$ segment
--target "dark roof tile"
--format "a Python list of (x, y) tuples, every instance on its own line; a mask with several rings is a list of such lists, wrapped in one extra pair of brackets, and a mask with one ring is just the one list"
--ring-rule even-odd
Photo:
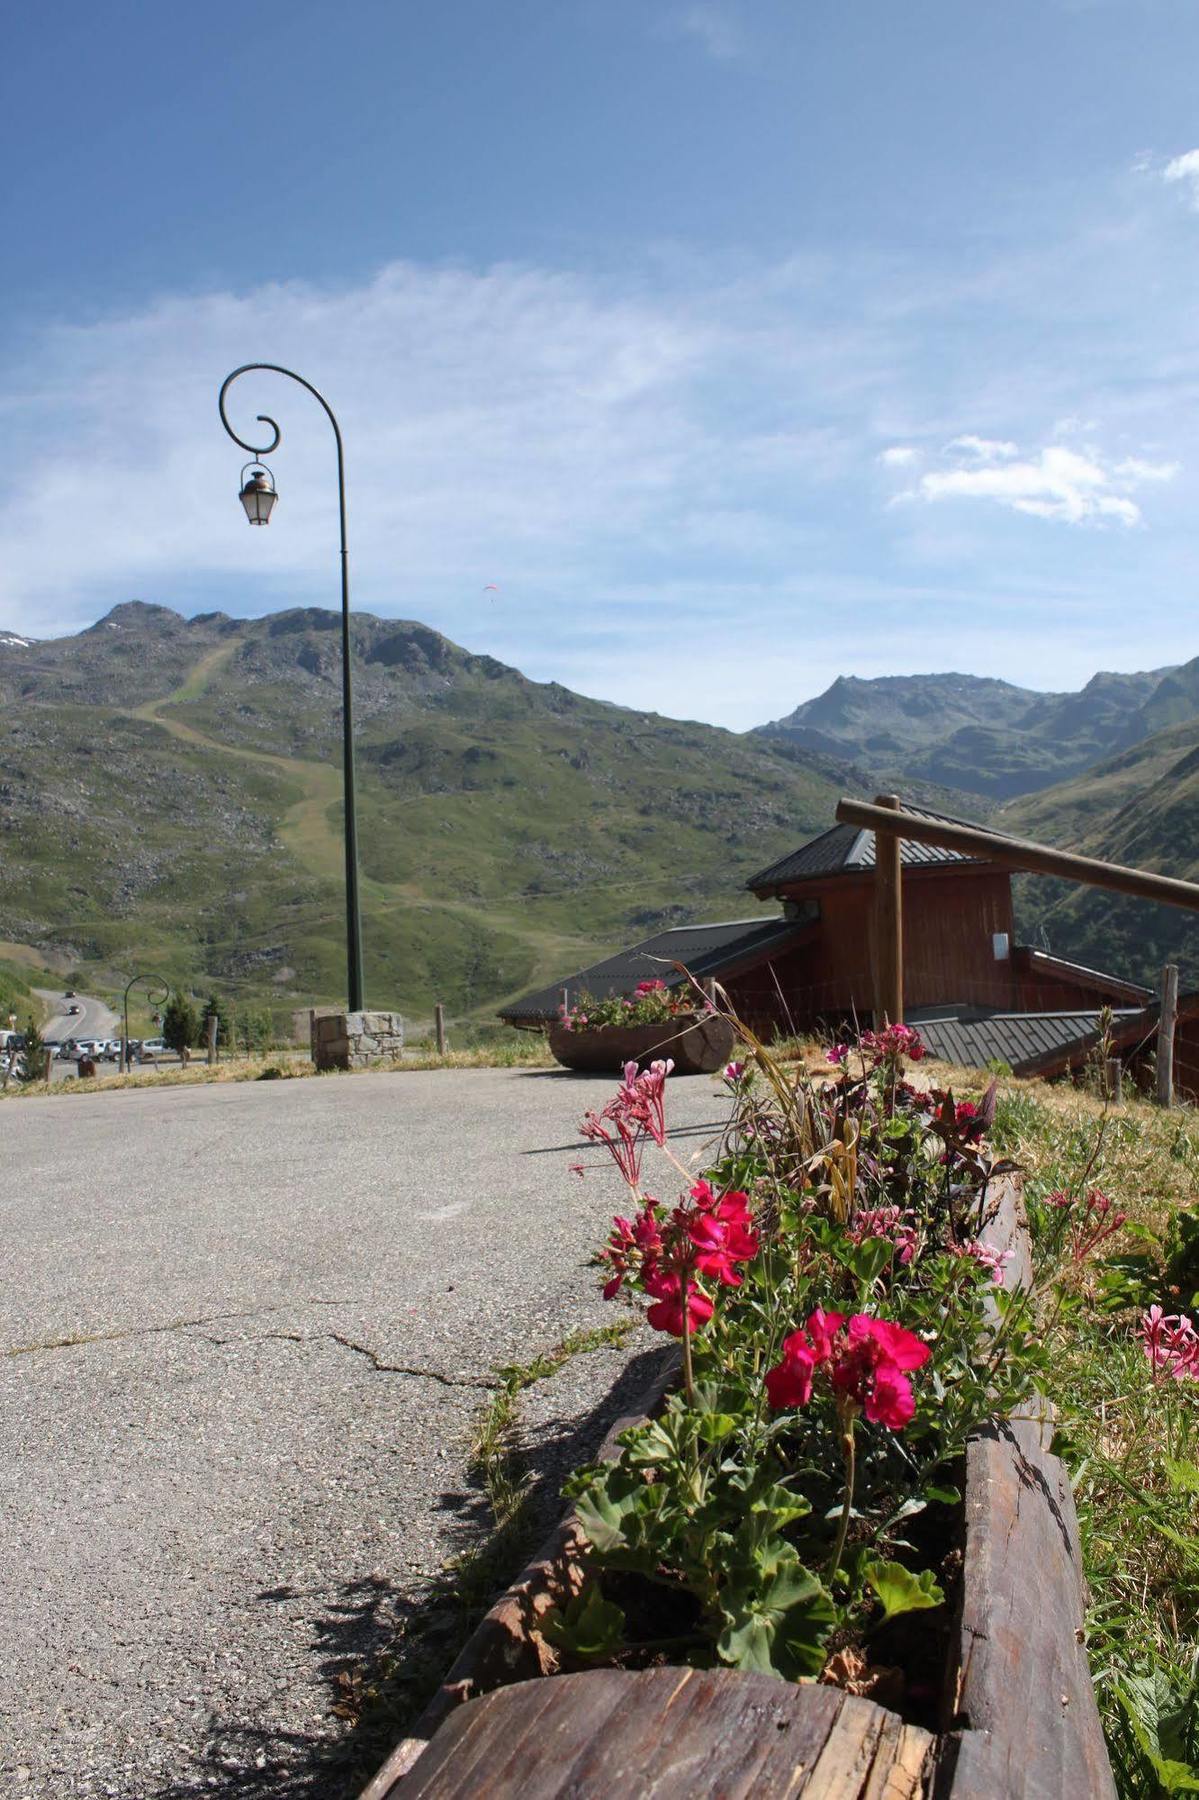
[(775, 949), (805, 928), (802, 923), (774, 917), (765, 919), (731, 921), (672, 928), (621, 951), (501, 1009), (499, 1017), (514, 1023), (557, 1018), (564, 988), (572, 1006), (583, 991), (596, 998), (631, 993), (640, 980), (659, 978), (672, 987), (683, 979), (671, 965), (681, 961), (698, 979), (717, 974), (749, 957)]
[[(875, 833), (850, 825), (838, 824), (752, 877), (745, 885), (760, 896), (779, 886), (824, 876), (861, 873), (875, 867)], [(904, 839), (900, 856), (905, 867), (977, 863), (986, 859), (967, 856), (961, 852)], [(971, 822), (908, 805), (905, 810), (919, 817), (954, 824), (967, 824)]]

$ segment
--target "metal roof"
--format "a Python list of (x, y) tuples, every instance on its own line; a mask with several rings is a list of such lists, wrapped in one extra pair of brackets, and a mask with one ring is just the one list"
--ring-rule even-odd
[[(932, 1055), (963, 1067), (984, 1067), (991, 1061), (1004, 1061), (1017, 1073), (1023, 1063), (1062, 1051), (1091, 1036), (1098, 1030), (1099, 1009), (1051, 1013), (992, 1013), (964, 1006), (953, 1016), (944, 1016), (945, 1008), (929, 1009), (940, 1016), (923, 1016), (919, 1010), (906, 1014), (907, 1022), (916, 1029)], [(1117, 1025), (1142, 1016), (1142, 1008), (1115, 1009), (1112, 1016)]]
[(720, 974), (724, 969), (777, 948), (806, 929), (805, 923), (776, 917), (763, 920), (759, 918), (671, 928), (528, 995), (500, 1010), (499, 1017), (511, 1022), (556, 1019), (565, 989), (569, 1006), (585, 991), (596, 999), (631, 993), (640, 980), (659, 978), (672, 987), (684, 979), (672, 966), (682, 961), (697, 978)]
[(1013, 955), (1045, 969), (1052, 976), (1060, 971), (1068, 976), (1084, 978), (1097, 985), (1109, 987), (1132, 998), (1141, 998), (1148, 1002), (1153, 996), (1153, 989), (1125, 978), (1113, 975), (1049, 951), (1042, 950), (1030, 945), (1013, 946)]
[[(875, 835), (873, 831), (839, 823), (782, 859), (751, 877), (746, 885), (752, 891), (761, 894), (779, 885), (790, 884), (819, 877), (861, 873), (875, 867)], [(901, 860), (904, 867), (931, 866), (953, 864), (974, 864), (987, 860), (957, 851), (904, 839), (901, 844)], [(908, 805), (905, 809), (914, 816), (946, 823), (969, 825), (968, 821)]]

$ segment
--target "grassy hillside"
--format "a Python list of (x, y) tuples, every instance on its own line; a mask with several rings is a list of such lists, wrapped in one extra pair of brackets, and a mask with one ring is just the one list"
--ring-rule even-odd
[[(343, 980), (339, 637), (335, 615), (304, 610), (241, 623), (213, 614), (188, 623), (166, 609), (132, 604), (70, 640), (0, 647), (0, 844), (0, 937), (49, 948), (101, 990), (121, 971), (149, 968), (202, 990), (211, 985), (283, 1009), (338, 998)], [(354, 618), (360, 824), (368, 1000), (423, 1016), (439, 998), (456, 1014), (489, 1014), (504, 1000), (662, 922), (757, 911), (743, 884), (752, 871), (830, 823), (839, 792), (863, 790), (862, 777), (821, 755), (591, 701), (465, 651), (421, 625)]]
[[(999, 827), (1083, 853), (1199, 881), (1199, 718), (1192, 717), (1046, 792), (1007, 804), (996, 819)], [(1040, 879), (1023, 883), (1017, 899), (1022, 923), (1030, 933), (1044, 931), (1052, 946), (1156, 985), (1163, 962), (1178, 961), (1184, 985), (1199, 985), (1199, 919), (1193, 914), (1108, 893)]]

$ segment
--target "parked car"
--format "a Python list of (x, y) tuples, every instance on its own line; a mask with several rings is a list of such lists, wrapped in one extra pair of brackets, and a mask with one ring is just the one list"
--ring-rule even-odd
[(167, 1047), (163, 1038), (153, 1038), (144, 1041), (140, 1044), (138, 1054), (140, 1060), (148, 1060), (167, 1054)]

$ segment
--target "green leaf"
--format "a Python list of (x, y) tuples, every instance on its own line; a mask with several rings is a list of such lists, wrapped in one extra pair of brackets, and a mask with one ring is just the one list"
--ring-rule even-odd
[(718, 1639), (717, 1652), (722, 1661), (736, 1668), (772, 1675), (781, 1673), (775, 1667), (771, 1654), (776, 1625), (768, 1616), (754, 1612), (734, 1615), (734, 1622), (727, 1626)]
[(865, 1565), (862, 1576), (878, 1597), (884, 1609), (884, 1620), (915, 1610), (934, 1608), (942, 1604), (945, 1597), (931, 1570), (922, 1570), (918, 1577), (900, 1564), (874, 1561)]
[(574, 1597), (563, 1610), (554, 1605), (544, 1615), (539, 1627), (542, 1636), (555, 1647), (583, 1660), (610, 1657), (624, 1642), (626, 1621), (622, 1609), (604, 1598), (597, 1582), (589, 1582), (580, 1595)]
[(575, 1500), (575, 1509), (585, 1535), (598, 1553), (604, 1555), (625, 1546), (628, 1540), (627, 1527), (644, 1503), (645, 1485), (637, 1478), (630, 1480), (627, 1472), (615, 1465), (600, 1474)]
[(719, 1598), (726, 1624), (716, 1645), (719, 1658), (731, 1666), (779, 1675), (792, 1680), (817, 1674), (825, 1661), (824, 1645), (836, 1619), (834, 1602), (819, 1580), (800, 1563), (794, 1549), (777, 1538), (764, 1541), (758, 1581), (752, 1575), (722, 1590)]
[(1158, 1709), (1162, 1696), (1159, 1685), (1151, 1678), (1126, 1677), (1124, 1684), (1114, 1683), (1115, 1695), (1125, 1714), (1137, 1743), (1166, 1794), (1199, 1792), (1199, 1771), (1194, 1764), (1163, 1755), (1160, 1733), (1161, 1716)]
[(1199, 1466), (1188, 1460), (1177, 1460), (1163, 1457), (1163, 1466), (1172, 1490), (1199, 1494)]
[(711, 1412), (706, 1412), (699, 1417), (699, 1435), (703, 1441), (710, 1444), (722, 1441), (734, 1431), (738, 1421), (734, 1415)]
[(940, 1486), (929, 1485), (923, 1490), (926, 1501), (952, 1506), (960, 1504), (962, 1496), (959, 1490), (952, 1485)]
[(890, 1261), (895, 1247), (887, 1238), (866, 1238), (857, 1246), (847, 1246), (838, 1251), (839, 1260), (850, 1270), (860, 1283), (867, 1286), (874, 1282)]

